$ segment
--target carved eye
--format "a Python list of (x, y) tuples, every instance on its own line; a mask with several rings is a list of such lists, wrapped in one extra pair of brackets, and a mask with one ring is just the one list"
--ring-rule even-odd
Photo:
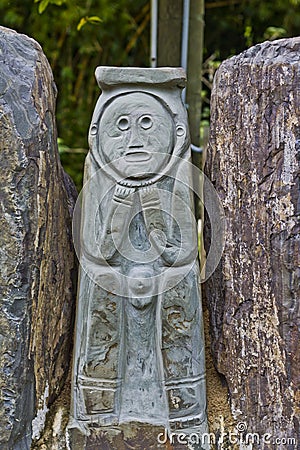
[(146, 130), (151, 128), (153, 124), (153, 122), (151, 116), (147, 115), (143, 115), (139, 120), (139, 122), (142, 128)]
[(118, 119), (117, 124), (118, 128), (122, 131), (128, 130), (129, 128), (129, 121), (127, 117), (126, 116), (122, 116)]

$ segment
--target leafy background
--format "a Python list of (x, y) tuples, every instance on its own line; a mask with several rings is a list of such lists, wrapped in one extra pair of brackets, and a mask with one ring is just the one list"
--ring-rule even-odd
[[(82, 183), (83, 162), (87, 151), (87, 132), (94, 107), (100, 92), (94, 77), (95, 68), (100, 65), (131, 66), (149, 67), (150, 21), (150, 0), (18, 0), (12, 1), (0, 0), (0, 24), (31, 36), (40, 43), (51, 65), (58, 89), (57, 112), (57, 119), (61, 159), (66, 171), (71, 175), (79, 190)], [(268, 39), (297, 36), (300, 30), (300, 0), (207, 0), (205, 4), (205, 26), (204, 49), (197, 49), (204, 53), (203, 76), (203, 117), (202, 124), (207, 125), (209, 118), (209, 96), (214, 72), (222, 60), (245, 49), (250, 46)]]

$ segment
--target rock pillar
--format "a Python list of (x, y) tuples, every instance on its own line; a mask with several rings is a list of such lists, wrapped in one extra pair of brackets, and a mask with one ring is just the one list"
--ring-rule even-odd
[[(222, 63), (215, 77), (211, 107), (211, 135), (207, 155), (206, 172), (212, 181), (222, 201), (227, 220), (226, 243), (223, 257), (217, 271), (206, 284), (206, 295), (210, 312), (213, 353), (217, 369), (226, 377), (230, 394), (232, 411), (236, 419), (244, 422), (244, 431), (260, 434), (261, 440), (255, 448), (297, 449), (294, 439), (300, 440), (299, 412), (300, 390), (299, 366), (300, 362), (299, 339), (300, 312), (299, 271), (299, 162), (300, 136), (300, 38), (293, 38), (260, 44)], [(271, 435), (270, 441), (263, 443), (262, 436), (267, 433)]]
[(71, 214), (75, 196), (74, 187), (63, 171), (59, 159), (56, 142), (55, 107), (56, 90), (50, 67), (40, 47), (34, 40), (0, 26), (0, 229), (0, 389), (0, 448), (26, 450), (43, 435), (48, 410), (61, 393), (67, 376), (71, 350), (76, 268), (71, 233)]

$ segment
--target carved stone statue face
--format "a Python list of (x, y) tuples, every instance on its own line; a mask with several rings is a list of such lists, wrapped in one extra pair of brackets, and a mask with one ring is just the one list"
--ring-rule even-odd
[(100, 121), (99, 130), (99, 138), (100, 150), (103, 154), (106, 163), (112, 163), (119, 174), (126, 178), (147, 178), (154, 174), (158, 173), (164, 168), (168, 161), (174, 145), (175, 128), (173, 119), (165, 107), (151, 95), (143, 93), (130, 93), (118, 97), (110, 103), (104, 111)]

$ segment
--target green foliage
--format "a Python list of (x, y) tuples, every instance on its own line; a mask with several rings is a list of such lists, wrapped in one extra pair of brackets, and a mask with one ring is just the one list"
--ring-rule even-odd
[(286, 36), (287, 35), (287, 31), (284, 28), (280, 27), (276, 27), (270, 26), (265, 30), (264, 37), (267, 40), (272, 40), (282, 38)]
[(98, 16), (89, 16), (91, 17), (85, 16), (87, 17), (82, 17), (79, 22), (77, 26), (77, 31), (80, 31), (83, 26), (88, 23), (92, 24), (96, 24), (102, 22), (102, 18), (101, 20)]
[(222, 60), (239, 53), (251, 46), (269, 39), (270, 40), (287, 37), (298, 36), (300, 33), (300, 0), (207, 0), (205, 3), (205, 23), (203, 81), (203, 100), (204, 104), (203, 113), (203, 122), (206, 123), (207, 119), (207, 109), (209, 104), (210, 92), (215, 71)]
[(58, 138), (58, 148), (60, 156), (61, 161), (64, 167), (72, 178), (76, 185), (79, 190), (81, 189), (83, 180), (83, 169), (85, 158), (87, 154), (87, 149), (79, 148), (71, 148), (67, 146), (64, 142), (62, 138)]
[(38, 11), (41, 15), (43, 13), (49, 4), (56, 4), (54, 5), (60, 6), (64, 3), (66, 3), (66, 0), (34, 0), (34, 3), (39, 3), (38, 7)]
[(12, 1), (0, 0), (0, 24), (26, 34), (38, 41), (42, 46), (52, 68), (58, 89), (57, 110), (58, 133), (65, 146), (69, 148), (68, 153), (62, 153), (61, 157), (65, 168), (77, 182), (79, 189), (82, 170), (82, 164), (85, 154), (76, 152), (72, 153), (72, 149), (87, 149), (87, 133), (95, 103), (100, 93), (94, 75), (96, 67), (100, 65), (112, 65), (119, 66), (123, 65), (148, 67), (149, 49), (150, 0), (16, 0)]
[(270, 38), (271, 39), (296, 36), (300, 34), (300, 0), (207, 0), (205, 4), (206, 8), (205, 13), (205, 54), (207, 58), (217, 50), (219, 51), (221, 61), (231, 55), (239, 53), (249, 46), (256, 44)]
[(252, 26), (248, 24), (248, 25), (246, 24), (244, 32), (244, 36), (246, 43), (247, 47), (251, 47), (249, 46), (253, 45), (253, 31)]

